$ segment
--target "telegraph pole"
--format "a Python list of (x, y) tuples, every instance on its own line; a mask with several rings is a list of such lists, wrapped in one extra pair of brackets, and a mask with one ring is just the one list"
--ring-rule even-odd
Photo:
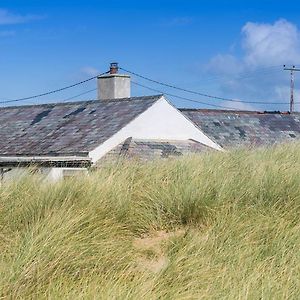
[(300, 69), (295, 67), (294, 65), (290, 67), (286, 67), (286, 65), (284, 65), (284, 70), (290, 71), (290, 77), (291, 75), (290, 84), (290, 113), (293, 113), (294, 111), (294, 72), (300, 71)]

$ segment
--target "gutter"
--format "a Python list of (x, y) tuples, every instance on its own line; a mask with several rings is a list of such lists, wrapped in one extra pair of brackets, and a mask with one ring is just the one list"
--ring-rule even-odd
[(29, 157), (23, 156), (22, 157), (16, 156), (0, 156), (0, 168), (9, 167), (31, 167), (29, 166), (38, 167), (58, 167), (81, 168), (85, 168), (90, 167), (92, 163), (91, 159), (87, 157), (69, 156), (64, 157), (42, 156), (27, 156)]

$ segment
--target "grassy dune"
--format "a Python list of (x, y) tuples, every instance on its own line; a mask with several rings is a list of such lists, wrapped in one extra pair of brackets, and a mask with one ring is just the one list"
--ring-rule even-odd
[(34, 176), (0, 187), (0, 299), (46, 299), (276, 299), (300, 299), (300, 143), (267, 149), (234, 151), (230, 153), (213, 153), (167, 161), (158, 161), (145, 164), (125, 162), (105, 167), (87, 176), (53, 184), (44, 184), (41, 178)]

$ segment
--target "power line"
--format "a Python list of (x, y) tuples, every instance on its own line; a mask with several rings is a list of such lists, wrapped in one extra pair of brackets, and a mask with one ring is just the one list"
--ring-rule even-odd
[(84, 92), (68, 98), (64, 99), (63, 102), (71, 100), (78, 97), (89, 93), (97, 90), (97, 88), (95, 88)]
[[(212, 99), (238, 103), (260, 104), (271, 105), (276, 105), (280, 104), (284, 105), (289, 104), (286, 102), (274, 102), (252, 101), (245, 101), (229, 98), (221, 97), (199, 92), (190, 90), (173, 85), (161, 82), (147, 77), (125, 69), (120, 67), (121, 70), (151, 82), (171, 88), (182, 91), (198, 95)], [(90, 81), (102, 75), (109, 73), (109, 71), (103, 73), (98, 75), (68, 86), (47, 92), (36, 95), (31, 96), (17, 99), (9, 99), (4, 101), (0, 101), (0, 104), (23, 101), (40, 97), (52, 94), (69, 89), (82, 84), (86, 82)], [(230, 109), (229, 107), (207, 103), (187, 98), (168, 93), (163, 93), (170, 96), (175, 97), (188, 101), (190, 101), (207, 105), (214, 107), (220, 107)], [(62, 101), (67, 101), (96, 90), (97, 89), (93, 89), (88, 91), (71, 97)], [(160, 92), (160, 91), (140, 84), (135, 82), (132, 83), (151, 90), (156, 92)], [(278, 66), (272, 66), (270, 67), (260, 68), (262, 69), (273, 68)]]
[(4, 104), (14, 102), (18, 102), (36, 98), (49, 95), (52, 94), (66, 90), (82, 84), (97, 78), (99, 76), (105, 75), (106, 74), (110, 72), (108, 71), (95, 76), (91, 77), (87, 79), (76, 83), (65, 87), (50, 91), (40, 94), (32, 96), (16, 99), (10, 100), (0, 101), (0, 104)]
[(268, 105), (289, 104), (286, 102), (273, 102), (253, 101), (246, 101), (229, 98), (221, 97), (199, 92), (194, 91), (179, 87), (169, 84), (158, 81), (144, 76), (131, 71), (125, 69), (121, 67), (120, 68), (120, 69), (126, 72), (131, 74), (148, 81), (164, 86), (178, 90), (198, 95), (212, 99), (222, 100), (225, 101), (239, 103), (258, 104), (270, 104)]
[(238, 110), (237, 108), (228, 107), (220, 105), (208, 103), (196, 100), (195, 100), (188, 98), (176, 95), (169, 93), (164, 92), (141, 84), (133, 81), (131, 81), (132, 84), (145, 88), (158, 93), (161, 94), (167, 95), (168, 96), (173, 97), (187, 101), (197, 103), (204, 105), (210, 106), (213, 107), (221, 108), (225, 109)]

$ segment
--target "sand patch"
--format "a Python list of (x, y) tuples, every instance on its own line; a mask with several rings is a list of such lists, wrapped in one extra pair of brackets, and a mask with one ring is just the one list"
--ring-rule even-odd
[(157, 231), (152, 233), (148, 235), (144, 235), (139, 238), (136, 238), (133, 242), (134, 246), (140, 254), (140, 256), (137, 261), (139, 268), (146, 269), (154, 273), (157, 273), (164, 269), (168, 264), (168, 259), (164, 252), (164, 245), (172, 238), (181, 236), (185, 234), (184, 230), (179, 229), (175, 231), (170, 232), (164, 231)]

